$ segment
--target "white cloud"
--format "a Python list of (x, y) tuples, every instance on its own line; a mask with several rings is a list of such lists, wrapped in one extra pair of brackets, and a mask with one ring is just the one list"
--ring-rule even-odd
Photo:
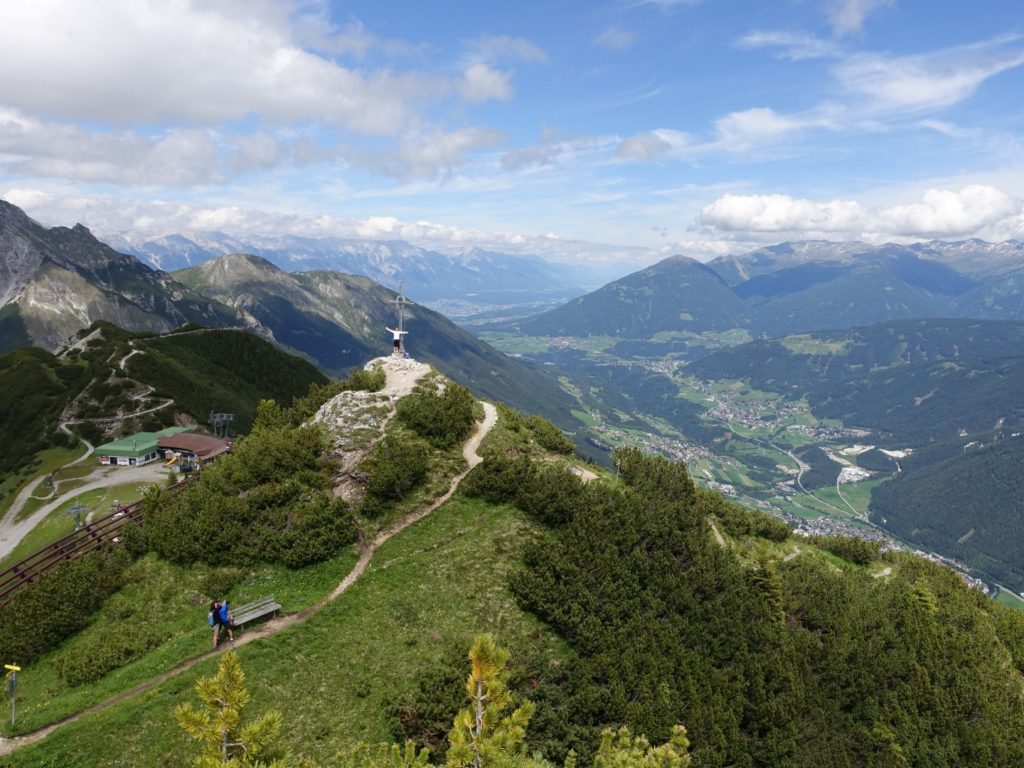
[(700, 225), (706, 231), (738, 238), (756, 238), (768, 234), (775, 238), (837, 237), (841, 239), (862, 239), (873, 242), (891, 238), (908, 239), (956, 238), (976, 236), (998, 240), (1024, 235), (1024, 202), (993, 186), (973, 184), (956, 191), (933, 189), (926, 190), (919, 202), (869, 208), (854, 200), (813, 201), (779, 194), (767, 195), (723, 195), (701, 210)]
[(737, 152), (749, 150), (776, 141), (811, 125), (823, 125), (821, 118), (802, 118), (781, 114), (769, 108), (760, 107), (731, 113), (714, 121), (718, 145), (727, 150)]
[(608, 26), (603, 32), (593, 39), (592, 44), (614, 51), (623, 51), (631, 49), (636, 41), (636, 36), (632, 33), (614, 26)]
[(969, 128), (964, 128), (950, 122), (936, 119), (926, 119), (918, 122), (919, 125), (951, 138), (960, 139), (973, 139), (980, 138), (982, 134), (981, 130)]
[(381, 53), (388, 56), (412, 56), (427, 51), (427, 46), (398, 39), (384, 38), (367, 29), (361, 21), (353, 19), (340, 26), (332, 24), (329, 19), (329, 9), (325, 1), (318, 7), (305, 8), (293, 20), (294, 37), (301, 45), (315, 51), (363, 59), (373, 53)]
[(146, 135), (134, 130), (92, 131), (77, 126), (39, 120), (17, 111), (0, 108), (0, 166), (23, 176), (54, 177), (90, 182), (103, 182), (139, 185), (184, 186), (222, 182), (256, 168), (269, 168), (285, 163), (302, 164), (324, 156), (322, 152), (301, 139), (283, 139), (264, 133), (227, 137), (207, 129), (177, 128)]
[[(907, 56), (889, 56), (873, 53), (861, 53), (844, 56), (830, 69), (836, 82), (828, 98), (799, 113), (784, 114), (765, 106), (729, 113), (714, 122), (715, 140), (694, 148), (698, 151), (723, 150), (736, 153), (746, 153), (792, 138), (810, 129), (825, 129), (837, 132), (885, 132), (900, 121), (940, 111), (969, 98), (987, 79), (1024, 64), (1024, 44), (1020, 35), (1007, 35), (977, 43)], [(735, 43), (741, 47), (777, 47), (784, 58), (795, 59), (817, 56), (842, 56), (841, 49), (834, 44), (811, 37), (783, 32), (752, 32)], [(916, 125), (956, 138), (981, 138), (979, 132), (956, 128), (950, 123), (935, 119), (918, 119)]]
[(293, 39), (284, 3), (201, 2), (197, 0), (141, 0), (129, 4), (88, 0), (66, 3), (59, 0), (37, 0), (31, 3), (6, 3), (0, 13), (0, 103), (32, 113), (68, 120), (88, 120), (103, 124), (157, 124), (166, 122), (214, 125), (258, 115), (271, 122), (316, 121), (338, 125), (357, 132), (388, 135), (396, 133), (413, 115), (413, 105), (427, 97), (443, 97), (448, 86), (436, 78), (416, 74), (351, 70), (301, 48)]
[(688, 134), (668, 129), (658, 129), (638, 133), (624, 139), (619, 143), (616, 152), (620, 158), (644, 161), (656, 160), (668, 154), (674, 150), (685, 147), (688, 142)]
[(350, 165), (404, 180), (427, 179), (449, 176), (454, 168), (465, 163), (469, 154), (476, 150), (493, 146), (504, 139), (504, 134), (496, 130), (482, 127), (467, 127), (449, 131), (434, 128), (427, 130), (410, 131), (399, 138), (396, 146), (384, 149), (351, 147), (342, 150), (342, 154)]
[(493, 63), (501, 61), (518, 60), (529, 63), (544, 63), (548, 61), (548, 56), (539, 46), (524, 38), (507, 35), (485, 35), (466, 41), (466, 45), (468, 57), (472, 61)]
[(807, 231), (819, 232), (846, 233), (859, 229), (864, 219), (864, 212), (860, 204), (853, 201), (837, 200), (822, 202), (793, 198), (787, 195), (776, 194), (766, 195), (747, 195), (725, 194), (701, 210), (700, 222), (710, 230), (751, 233), (783, 233)]
[(861, 30), (865, 21), (870, 14), (877, 10), (891, 5), (894, 0), (830, 0), (825, 7), (834, 34), (841, 37)]
[(831, 41), (821, 39), (809, 34), (781, 31), (761, 31), (755, 30), (736, 41), (735, 46), (744, 49), (767, 48), (775, 49), (775, 55), (779, 58), (795, 61), (836, 56), (841, 49)]
[(497, 70), (482, 62), (478, 62), (469, 65), (464, 71), (462, 81), (460, 85), (460, 93), (465, 100), (471, 102), (481, 102), (491, 100), (509, 100), (514, 93), (510, 82), (511, 72)]
[(111, 197), (84, 197), (26, 187), (5, 189), (0, 186), (0, 198), (10, 201), (47, 226), (69, 226), (79, 221), (98, 235), (131, 233), (142, 239), (176, 233), (185, 234), (219, 231), (241, 240), (278, 237), (286, 235), (366, 239), (405, 240), (426, 248), (454, 251), (467, 247), (478, 247), (496, 251), (543, 256), (552, 260), (582, 263), (645, 265), (657, 259), (657, 253), (647, 248), (611, 245), (563, 238), (554, 233), (540, 235), (503, 231), (486, 231), (425, 220), (407, 221), (391, 216), (372, 216), (361, 219), (341, 219), (329, 216), (288, 213), (231, 206), (204, 206), (157, 201), (140, 202)]
[(736, 242), (724, 240), (712, 240), (694, 239), (692, 240), (683, 240), (663, 246), (660, 251), (664, 254), (682, 255), (702, 261), (707, 261), (736, 251)]
[(987, 185), (971, 185), (957, 192), (933, 189), (928, 190), (920, 203), (895, 206), (878, 211), (877, 219), (883, 231), (912, 237), (917, 236), (936, 237), (959, 236), (977, 232), (1019, 215), (1022, 210), (1022, 202), (1011, 197), (1001, 190)]
[(291, 0), (138, 0), (133, 2), (41, 0), (0, 5), (0, 163), (9, 173), (92, 182), (184, 186), (222, 183), (248, 171), (331, 160), (340, 150), (351, 164), (402, 178), (435, 177), (468, 160), (473, 149), (491, 146), (499, 132), (472, 125), (445, 129), (431, 123), (431, 110), (455, 98), (471, 104), (513, 98), (512, 71), (493, 65), (498, 60), (546, 61), (546, 53), (528, 40), (510, 36), (482, 36), (470, 41), (458, 75), (344, 66), (336, 60), (415, 54), (423, 48), (378, 37), (357, 20), (333, 26), (324, 0), (296, 3)]
[(563, 147), (556, 144), (543, 144), (532, 147), (512, 150), (502, 155), (501, 160), (502, 168), (509, 171), (514, 171), (533, 166), (542, 166), (551, 165), (563, 153)]
[(869, 98), (869, 107), (889, 112), (912, 112), (934, 110), (954, 105), (970, 97), (981, 84), (991, 77), (1024, 64), (1024, 49), (1018, 36), (1006, 36), (980, 43), (940, 50), (932, 53), (898, 57), (891, 57), (868, 53), (853, 55), (837, 65), (834, 72), (841, 86), (851, 93)]

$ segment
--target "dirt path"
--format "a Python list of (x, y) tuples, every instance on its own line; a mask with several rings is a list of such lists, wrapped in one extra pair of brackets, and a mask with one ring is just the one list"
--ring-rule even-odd
[(709, 517), (707, 520), (710, 526), (716, 541), (720, 547), (725, 548), (727, 543), (713, 520)]
[[(238, 647), (277, 634), (310, 618), (347, 591), (364, 573), (376, 551), (392, 537), (432, 512), (451, 497), (470, 470), (483, 461), (477, 451), (482, 441), (497, 422), (497, 409), (489, 403), (482, 403), (486, 416), (463, 447), (463, 455), (469, 466), (453, 479), (447, 493), (426, 506), (414, 511), (377, 534), (362, 552), (356, 564), (329, 596), (310, 608), (274, 619), (239, 637), (231, 647)], [(0, 756), (9, 754), (19, 748), (41, 740), (62, 726), (75, 722), (84, 717), (99, 712), (153, 688), (218, 653), (212, 650), (182, 662), (172, 669), (112, 698), (28, 734), (8, 739), (0, 738)]]
[(890, 575), (893, 570), (891, 566), (887, 566), (878, 572), (873, 574), (873, 578), (883, 578)]

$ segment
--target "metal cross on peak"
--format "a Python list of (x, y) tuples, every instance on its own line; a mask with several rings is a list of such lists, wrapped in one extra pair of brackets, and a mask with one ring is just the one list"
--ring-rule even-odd
[(415, 304), (404, 296), (404, 281), (399, 283), (399, 292), (395, 299), (393, 299), (391, 303), (395, 304), (398, 312), (398, 331), (403, 333), (404, 329), (405, 306)]

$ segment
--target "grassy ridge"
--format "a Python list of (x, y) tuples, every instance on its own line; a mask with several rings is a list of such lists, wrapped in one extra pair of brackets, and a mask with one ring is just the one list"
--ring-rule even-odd
[[(348, 593), (309, 621), (263, 642), (239, 649), (255, 711), (272, 707), (281, 709), (288, 724), (287, 744), (310, 756), (324, 761), (360, 740), (392, 739), (395, 726), (390, 710), (402, 694), (413, 690), (420, 675), (439, 662), (452, 641), (464, 644), (475, 632), (492, 631), (504, 640), (529, 638), (558, 659), (560, 644), (534, 619), (517, 608), (507, 586), (508, 573), (518, 561), (519, 549), (533, 534), (521, 514), (508, 507), (498, 507), (457, 497), (380, 549), (367, 572)], [(212, 674), (216, 663), (211, 659), (152, 691), (58, 730), (43, 742), (19, 750), (11, 756), (9, 766), (105, 766), (179, 764), (192, 747), (174, 722), (171, 712), (178, 703), (193, 700), (192, 685), (197, 676)], [(109, 734), (118, 732), (116, 754), (109, 749)]]

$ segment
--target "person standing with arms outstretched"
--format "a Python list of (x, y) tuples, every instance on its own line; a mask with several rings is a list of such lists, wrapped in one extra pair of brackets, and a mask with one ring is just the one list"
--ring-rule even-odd
[(408, 334), (408, 331), (392, 329), (389, 326), (385, 329), (392, 333), (393, 337), (393, 354), (399, 354), (403, 351), (402, 346), (402, 337)]

